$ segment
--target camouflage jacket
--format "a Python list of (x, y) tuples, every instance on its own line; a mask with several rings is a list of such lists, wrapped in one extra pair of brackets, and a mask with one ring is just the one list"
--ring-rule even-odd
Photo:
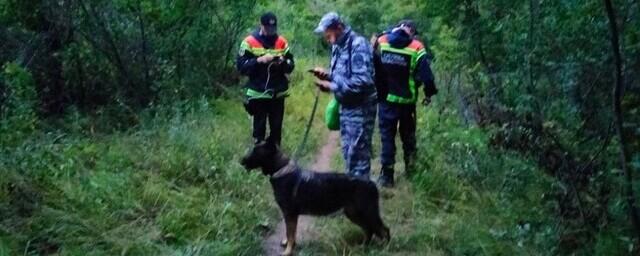
[(330, 69), (331, 83), (330, 87), (336, 98), (343, 106), (354, 107), (376, 99), (376, 91), (374, 81), (374, 72), (372, 52), (372, 47), (366, 39), (347, 28), (344, 34), (332, 48), (331, 68)]

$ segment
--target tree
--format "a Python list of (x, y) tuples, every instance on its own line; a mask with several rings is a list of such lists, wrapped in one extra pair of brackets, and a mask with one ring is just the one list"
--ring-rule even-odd
[(630, 138), (626, 134), (625, 130), (623, 126), (624, 122), (624, 113), (621, 102), (624, 95), (624, 90), (623, 85), (624, 81), (623, 68), (623, 63), (620, 51), (618, 27), (615, 10), (611, 0), (604, 0), (604, 4), (609, 22), (611, 35), (610, 37), (615, 65), (615, 85), (613, 91), (613, 99), (612, 106), (614, 114), (619, 146), (619, 153), (620, 165), (625, 177), (625, 195), (630, 218), (638, 239), (640, 239), (640, 220), (635, 202), (635, 197), (633, 187), (633, 176), (628, 164), (631, 154), (627, 141)]

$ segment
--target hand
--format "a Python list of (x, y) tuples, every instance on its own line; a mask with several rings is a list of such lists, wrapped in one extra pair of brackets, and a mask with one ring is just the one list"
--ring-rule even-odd
[(280, 65), (284, 63), (286, 59), (284, 56), (276, 55), (277, 56), (273, 56), (273, 58), (271, 62), (277, 65)]
[(329, 74), (325, 69), (320, 67), (317, 67), (311, 70), (311, 71), (318, 79), (327, 81), (331, 79), (329, 79)]
[(430, 104), (432, 101), (430, 97), (427, 97), (423, 99), (422, 104), (423, 106), (427, 106), (430, 105)]
[(330, 92), (330, 86), (331, 82), (325, 80), (317, 79), (315, 81), (316, 88), (317, 86), (321, 91), (326, 92)]
[(266, 54), (262, 56), (257, 58), (257, 62), (260, 63), (268, 63), (272, 61), (275, 57), (275, 56), (270, 54)]

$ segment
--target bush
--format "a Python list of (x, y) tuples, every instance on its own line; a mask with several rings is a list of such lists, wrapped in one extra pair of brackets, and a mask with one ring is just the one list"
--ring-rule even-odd
[(0, 78), (0, 107), (0, 134), (3, 134), (0, 138), (0, 147), (4, 148), (18, 143), (26, 138), (33, 133), (36, 128), (38, 121), (36, 114), (37, 95), (36, 94), (34, 81), (30, 73), (26, 70), (14, 63), (6, 63), (2, 69), (2, 75)]

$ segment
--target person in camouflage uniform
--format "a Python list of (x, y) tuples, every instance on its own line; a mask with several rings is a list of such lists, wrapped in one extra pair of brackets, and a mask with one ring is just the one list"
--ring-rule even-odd
[(372, 140), (372, 135), (375, 123), (376, 109), (376, 91), (373, 79), (374, 75), (372, 48), (367, 40), (353, 31), (345, 24), (337, 13), (332, 12), (324, 15), (314, 33), (323, 34), (325, 39), (332, 45), (331, 67), (329, 71), (322, 68), (316, 68), (312, 71), (318, 78), (315, 83), (321, 90), (334, 93), (336, 99), (340, 104), (340, 129), (343, 155), (348, 173), (353, 176), (369, 178)]

